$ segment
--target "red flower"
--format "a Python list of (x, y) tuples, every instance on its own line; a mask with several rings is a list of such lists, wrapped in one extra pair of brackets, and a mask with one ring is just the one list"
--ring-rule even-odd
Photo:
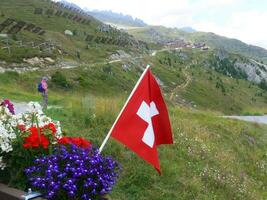
[(68, 137), (63, 137), (59, 139), (58, 142), (60, 144), (70, 144), (71, 142), (70, 138)]
[(19, 127), (18, 128), (23, 132), (27, 131), (26, 130), (26, 129), (25, 125), (21, 124), (17, 126)]
[(79, 147), (86, 148), (87, 148), (91, 147), (91, 142), (83, 138), (79, 137), (63, 137), (57, 141), (59, 142), (57, 143), (62, 144), (73, 144)]
[(42, 128), (51, 130), (53, 135), (55, 135), (57, 130), (56, 129), (55, 125), (52, 123), (50, 123), (46, 125)]
[(87, 148), (91, 147), (92, 143), (91, 145), (91, 142), (85, 139), (81, 138), (82, 142), (81, 147), (83, 148)]
[(41, 146), (46, 149), (47, 147), (48, 149), (49, 142), (48, 138), (44, 136), (40, 128), (40, 136), (37, 127), (31, 127), (30, 129), (29, 127), (30, 134), (26, 139), (25, 137), (24, 142), (23, 147), (27, 149), (28, 148), (36, 148), (40, 146)]

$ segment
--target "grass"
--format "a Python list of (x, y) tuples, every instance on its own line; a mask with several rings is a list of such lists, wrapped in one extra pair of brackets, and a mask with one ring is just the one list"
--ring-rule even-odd
[[(174, 145), (164, 146), (159, 147), (159, 153), (163, 175), (159, 176), (153, 168), (121, 144), (110, 138), (103, 152), (106, 155), (110, 155), (121, 163), (123, 170), (118, 182), (111, 195), (112, 199), (121, 200), (176, 199), (258, 199), (267, 199), (266, 189), (267, 159), (266, 155), (267, 145), (266, 126), (234, 120), (221, 118), (221, 110), (216, 108), (212, 111), (207, 111), (203, 103), (203, 108), (197, 111), (186, 108), (180, 108), (169, 105), (169, 109), (174, 138)], [(82, 89), (77, 86), (67, 89), (59, 88), (50, 82), (49, 99), (50, 104), (61, 106), (65, 109), (52, 108), (46, 111), (49, 116), (62, 122), (63, 130), (69, 135), (82, 136), (92, 141), (95, 146), (99, 147), (127, 97), (129, 91), (118, 95)], [(20, 101), (41, 100), (40, 94), (36, 90), (34, 82), (38, 80), (41, 72), (34, 72), (21, 75), (11, 72), (0, 75), (0, 96)], [(77, 72), (73, 70), (62, 71), (69, 81)], [(129, 76), (132, 80), (136, 82), (137, 76)], [(122, 75), (117, 68), (115, 74)], [(246, 85), (242, 81), (239, 86)], [(209, 92), (215, 92), (208, 87)], [(220, 109), (224, 105), (217, 105)], [(159, 77), (161, 71), (157, 71)], [(108, 82), (112, 88), (112, 82)], [(96, 82), (96, 86), (102, 85)], [(120, 87), (114, 88), (119, 91)], [(200, 82), (205, 79), (200, 78)], [(193, 89), (188, 88), (189, 92)], [(127, 88), (133, 85), (129, 84)]]
[[(192, 82), (189, 85), (187, 89), (181, 92), (184, 97), (188, 100), (193, 101), (195, 105), (196, 105), (202, 109), (217, 110), (222, 112), (226, 114), (253, 113), (260, 113), (264, 114), (267, 110), (266, 106), (267, 100), (267, 92), (259, 88), (259, 87), (241, 79), (237, 80), (230, 78), (222, 76), (215, 72), (205, 71), (207, 72), (201, 72), (199, 68), (194, 69), (189, 69), (190, 73), (193, 74)], [(217, 83), (221, 83), (220, 85)]]
[[(111, 155), (121, 163), (123, 168), (123, 172), (118, 183), (111, 194), (112, 199), (211, 199), (261, 199), (266, 198), (265, 190), (267, 167), (266, 153), (267, 147), (266, 126), (260, 126), (256, 124), (220, 118), (216, 112), (191, 111), (187, 109), (174, 108), (169, 107), (174, 137), (174, 145), (159, 147), (159, 153), (163, 175), (159, 176), (154, 169), (116, 141), (111, 138), (106, 146), (103, 153), (107, 155)], [(107, 98), (90, 96), (79, 98), (75, 97), (67, 97), (69, 105), (62, 110), (49, 110), (48, 114), (54, 118), (62, 121), (64, 130), (74, 135), (79, 135), (90, 139), (96, 146), (100, 145), (113, 122), (123, 103), (124, 98)]]

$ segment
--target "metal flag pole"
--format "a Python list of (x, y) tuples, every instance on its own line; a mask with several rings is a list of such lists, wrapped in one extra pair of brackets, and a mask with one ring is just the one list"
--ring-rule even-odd
[(100, 154), (101, 153), (111, 134), (115, 126), (115, 125), (119, 119), (125, 108), (133, 95), (137, 88), (147, 71), (150, 67), (150, 65), (147, 65), (146, 69), (144, 71), (140, 77), (132, 91), (129, 96), (123, 107), (120, 112), (112, 126), (103, 142), (99, 149)]

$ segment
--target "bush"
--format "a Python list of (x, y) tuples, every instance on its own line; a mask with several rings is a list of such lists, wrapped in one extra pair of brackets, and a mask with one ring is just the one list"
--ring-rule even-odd
[(66, 75), (64, 75), (60, 72), (59, 71), (55, 72), (52, 76), (52, 83), (53, 83), (57, 86), (64, 88), (70, 88), (70, 85), (67, 80), (65, 76)]

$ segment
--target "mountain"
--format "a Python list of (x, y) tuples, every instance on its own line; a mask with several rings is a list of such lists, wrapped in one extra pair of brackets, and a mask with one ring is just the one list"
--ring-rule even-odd
[(233, 39), (211, 33), (203, 32), (194, 32), (196, 33), (188, 34), (187, 38), (195, 42), (204, 42), (208, 45), (214, 48), (222, 48), (230, 52), (241, 54), (245, 56), (253, 58), (258, 59), (267, 63), (267, 50), (263, 48), (256, 46), (247, 44), (237, 39)]
[(182, 29), (172, 28), (167, 28), (163, 26), (148, 26), (140, 28), (134, 29), (129, 29), (128, 32), (133, 35), (137, 38), (148, 42), (159, 43), (164, 45), (169, 42), (180, 41), (195, 43), (204, 43), (210, 47), (220, 49), (224, 49), (230, 52), (240, 54), (244, 56), (262, 61), (267, 63), (267, 50), (263, 48), (252, 45), (249, 45), (239, 40), (229, 38), (212, 33), (208, 32), (187, 32)]
[[(134, 35), (137, 39), (142, 40), (146, 42), (157, 43), (163, 45), (167, 43), (172, 42), (175, 40), (188, 42), (195, 43), (204, 43), (208, 46), (212, 48), (220, 49), (224, 49), (230, 52), (239, 54), (267, 63), (267, 50), (263, 48), (256, 46), (247, 44), (237, 39), (228, 38), (223, 36), (218, 35), (210, 32), (199, 32), (191, 27), (173, 28), (167, 28), (163, 26), (149, 26), (140, 19), (136, 18), (136, 19), (129, 15), (124, 15), (120, 13), (115, 13), (111, 11), (100, 11), (96, 10), (90, 11), (87, 8), (86, 12), (90, 15), (103, 22), (113, 25), (118, 28), (131, 27), (126, 29), (130, 34)], [(84, 12), (80, 7), (75, 4), (62, 0), (61, 3), (68, 7), (70, 7), (79, 10), (80, 12)]]
[(196, 30), (191, 27), (183, 27), (179, 29), (181, 30), (188, 33), (192, 33), (197, 32)]
[(128, 26), (139, 27), (143, 27), (147, 25), (145, 22), (140, 19), (136, 18), (131, 17), (133, 16), (128, 15), (124, 15), (121, 13), (117, 13), (110, 11), (104, 11), (94, 10), (92, 11), (88, 11), (87, 13), (92, 16), (101, 21), (106, 23), (110, 23), (115, 24)]
[(62, 1), (57, 1), (59, 2), (65, 6), (71, 8), (76, 9), (82, 11), (83, 9), (76, 4), (69, 2), (65, 0), (60, 0)]

